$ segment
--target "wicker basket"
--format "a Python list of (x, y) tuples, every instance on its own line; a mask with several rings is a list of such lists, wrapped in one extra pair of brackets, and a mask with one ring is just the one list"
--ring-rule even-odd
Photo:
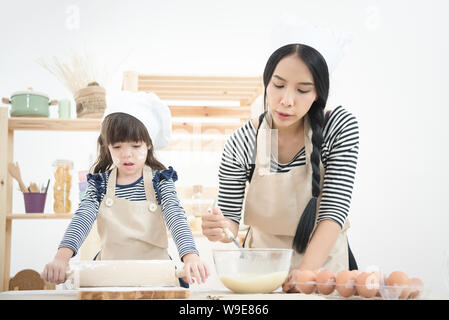
[(76, 103), (76, 110), (78, 118), (102, 118), (106, 107), (106, 96), (105, 89), (99, 85), (95, 82), (87, 84), (89, 85), (85, 88), (81, 89), (74, 94), (74, 99)]

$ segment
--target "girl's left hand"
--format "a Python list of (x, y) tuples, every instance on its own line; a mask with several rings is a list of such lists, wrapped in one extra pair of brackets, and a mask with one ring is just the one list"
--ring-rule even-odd
[(183, 279), (188, 283), (191, 284), (195, 283), (193, 278), (195, 278), (198, 284), (205, 283), (206, 279), (209, 277), (210, 273), (209, 268), (206, 263), (201, 260), (197, 254), (191, 253), (183, 256), (185, 276)]

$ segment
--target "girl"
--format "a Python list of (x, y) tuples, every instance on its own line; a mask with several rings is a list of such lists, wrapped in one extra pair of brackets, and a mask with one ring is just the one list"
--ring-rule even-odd
[[(245, 197), (244, 222), (250, 229), (245, 240), (245, 247), (264, 248), (294, 248), (290, 274), (283, 286), (284, 292), (300, 292), (294, 281), (299, 270), (331, 269), (334, 273), (344, 269), (358, 269), (349, 247), (346, 234), (349, 223), (347, 219), (356, 169), (359, 140), (357, 119), (341, 106), (331, 112), (325, 111), (329, 88), (329, 74), (325, 60), (319, 52), (309, 46), (301, 44), (290, 44), (280, 48), (271, 55), (266, 65), (263, 76), (264, 86), (264, 113), (257, 119), (250, 120), (230, 137), (225, 146), (219, 170), (219, 195), (218, 208), (213, 210), (213, 215), (203, 216), (202, 231), (209, 240), (229, 242), (221, 229), (228, 226), (236, 236), (238, 231), (243, 203)], [(246, 197), (245, 192), (247, 180), (249, 182)]]
[[(204, 282), (209, 275), (208, 266), (200, 260), (191, 231), (188, 226), (185, 214), (178, 200), (174, 184), (178, 177), (172, 167), (167, 168), (154, 157), (153, 149), (167, 144), (171, 129), (170, 114), (167, 105), (161, 102), (154, 94), (123, 92), (119, 97), (109, 103), (101, 127), (101, 131), (98, 141), (99, 154), (92, 174), (88, 175), (88, 186), (86, 194), (67, 229), (53, 261), (46, 265), (42, 274), (43, 279), (50, 282), (61, 283), (65, 281), (65, 275), (70, 258), (76, 255), (96, 219), (101, 243), (101, 250), (94, 259), (112, 260), (117, 259), (170, 259), (167, 250), (168, 242), (165, 223), (171, 233), (179, 253), (180, 259), (184, 262), (185, 278), (188, 283), (193, 283), (193, 276), (199, 284)], [(181, 285), (188, 288), (188, 285), (180, 279)]]

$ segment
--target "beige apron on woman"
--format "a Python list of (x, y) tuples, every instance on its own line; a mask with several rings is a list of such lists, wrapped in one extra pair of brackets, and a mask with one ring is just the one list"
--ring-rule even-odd
[[(244, 214), (244, 223), (251, 227), (245, 243), (245, 247), (254, 248), (292, 248), (293, 240), (300, 218), (312, 195), (312, 167), (310, 161), (310, 157), (313, 147), (311, 139), (312, 131), (307, 114), (304, 118), (304, 133), (306, 160), (306, 165), (293, 168), (288, 172), (282, 173), (270, 172), (271, 145), (271, 133), (272, 121), (271, 117), (265, 117), (260, 127), (257, 139), (257, 150), (255, 168), (246, 196)], [(345, 224), (338, 236), (335, 244), (322, 267), (336, 273), (341, 270), (349, 270), (348, 246), (346, 232), (349, 227), (349, 223), (347, 219)], [(291, 268), (297, 268), (302, 260), (303, 255), (294, 251), (292, 258)], [(324, 168), (320, 162), (321, 178), (321, 191), (323, 183)], [(317, 219), (315, 223), (310, 240), (317, 226)], [(321, 195), (317, 203), (317, 218)]]
[(154, 189), (152, 183), (153, 174), (152, 170), (149, 166), (145, 166), (143, 170), (143, 178), (146, 197), (146, 201), (131, 201), (121, 198), (115, 196), (117, 168), (114, 168), (109, 176), (106, 193), (100, 205), (97, 217), (97, 226), (101, 244), (101, 251), (96, 260), (165, 260), (170, 259), (167, 249), (168, 247), (168, 240), (166, 228), (162, 215), (161, 208), (157, 203)]

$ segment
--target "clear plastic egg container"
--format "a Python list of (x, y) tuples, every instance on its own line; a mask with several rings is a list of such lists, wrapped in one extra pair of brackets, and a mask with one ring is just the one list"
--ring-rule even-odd
[[(365, 281), (359, 279), (358, 284), (354, 278), (338, 285), (334, 277), (324, 282), (315, 280), (311, 281), (296, 281), (295, 283), (300, 292), (306, 294), (315, 294), (327, 297), (333, 299), (373, 300), (391, 300), (422, 299), (426, 297), (429, 293), (427, 288), (420, 284), (402, 285), (396, 285), (390, 286), (387, 282), (388, 276), (392, 273), (387, 273), (380, 271), (374, 272), (362, 272), (369, 274)], [(360, 276), (361, 272), (356, 276)], [(317, 276), (317, 271), (314, 272)]]

